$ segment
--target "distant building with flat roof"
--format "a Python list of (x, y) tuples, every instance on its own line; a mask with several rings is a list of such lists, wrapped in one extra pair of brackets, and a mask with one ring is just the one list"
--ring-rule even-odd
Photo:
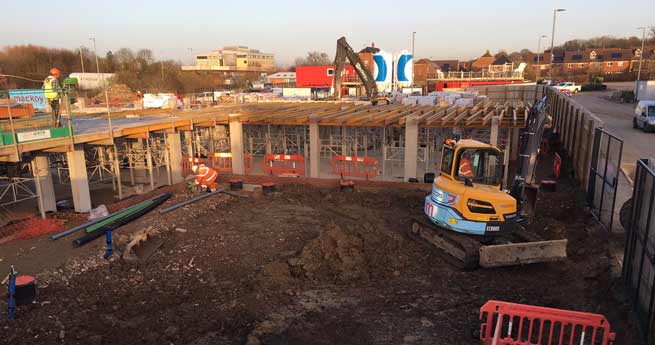
[(265, 53), (258, 50), (239, 45), (233, 45), (231, 46), (224, 46), (222, 49), (214, 50), (210, 52), (195, 55), (195, 65), (182, 67), (182, 71), (228, 71), (232, 72), (236, 71), (253, 72), (274, 72), (276, 68), (274, 54)]
[(265, 53), (258, 50), (239, 45), (232, 45), (230, 46), (225, 46), (221, 49), (195, 55), (195, 65), (185, 66), (181, 68), (183, 72), (189, 72), (204, 75), (209, 75), (213, 77), (217, 86), (222, 87), (231, 87), (242, 84), (246, 81), (253, 82), (268, 74), (272, 73), (276, 71), (276, 66), (274, 55), (269, 53)]

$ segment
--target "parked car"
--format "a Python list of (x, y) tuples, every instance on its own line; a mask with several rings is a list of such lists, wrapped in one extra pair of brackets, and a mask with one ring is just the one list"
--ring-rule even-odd
[(635, 109), (633, 120), (633, 128), (640, 128), (645, 131), (655, 132), (655, 101), (651, 100), (652, 101), (640, 101)]
[(581, 91), (581, 85), (579, 85), (573, 82), (562, 82), (553, 87), (561, 92), (566, 91), (570, 93), (576, 93)]

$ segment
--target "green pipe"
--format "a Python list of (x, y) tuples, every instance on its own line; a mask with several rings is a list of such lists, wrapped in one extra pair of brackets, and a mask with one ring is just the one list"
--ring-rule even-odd
[(90, 233), (106, 226), (122, 218), (130, 215), (139, 211), (152, 204), (152, 200), (147, 200), (124, 210), (102, 221), (92, 225), (86, 228), (84, 232)]

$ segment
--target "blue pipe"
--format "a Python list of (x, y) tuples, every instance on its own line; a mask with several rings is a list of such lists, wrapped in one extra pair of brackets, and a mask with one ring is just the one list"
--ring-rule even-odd
[(15, 297), (16, 289), (16, 272), (13, 266), (12, 265), (10, 271), (9, 286), (9, 290), (8, 313), (8, 319), (13, 319), (15, 315), (16, 303)]
[(105, 230), (105, 234), (107, 246), (106, 250), (103, 256), (103, 257), (107, 261), (112, 254), (113, 252), (112, 231), (111, 228), (108, 228)]

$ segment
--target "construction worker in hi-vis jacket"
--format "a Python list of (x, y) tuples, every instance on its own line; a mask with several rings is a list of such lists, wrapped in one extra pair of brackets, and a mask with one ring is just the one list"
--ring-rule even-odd
[(55, 127), (59, 127), (59, 115), (60, 103), (59, 101), (60, 97), (59, 93), (60, 85), (58, 79), (60, 75), (59, 69), (53, 67), (50, 70), (48, 77), (47, 76), (43, 83), (44, 94), (49, 103), (52, 110), (52, 118)]
[(216, 191), (216, 183), (218, 176), (217, 171), (201, 163), (192, 166), (192, 171), (196, 174), (196, 178), (194, 184), (194, 188), (200, 186), (202, 190)]

